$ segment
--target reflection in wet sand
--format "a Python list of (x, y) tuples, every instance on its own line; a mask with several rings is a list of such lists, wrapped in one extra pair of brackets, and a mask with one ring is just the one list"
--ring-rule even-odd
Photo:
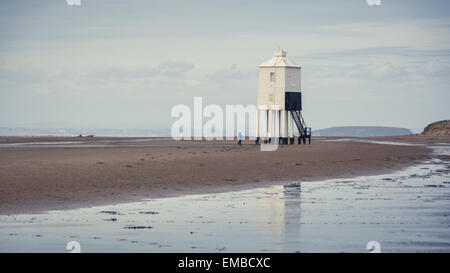
[(283, 191), (284, 196), (283, 198), (285, 209), (285, 214), (284, 227), (285, 225), (284, 240), (285, 252), (293, 251), (300, 251), (300, 246), (298, 246), (297, 238), (300, 238), (301, 226), (300, 224), (302, 219), (301, 214), (301, 183), (292, 183), (284, 186)]
[(284, 185), (237, 192), (146, 200), (139, 202), (64, 211), (51, 211), (45, 214), (27, 215), (0, 215), (0, 252), (66, 252), (66, 244), (70, 241), (80, 242), (82, 252), (296, 252), (367, 252), (366, 245), (368, 241), (379, 241), (382, 252), (450, 252), (450, 202), (449, 147), (436, 147), (436, 158), (393, 174), (311, 182), (297, 182)]
[(300, 225), (300, 202), (300, 194), (301, 192), (300, 183), (292, 183), (282, 186), (273, 187), (276, 191), (275, 192), (265, 191), (256, 197), (257, 201), (256, 207), (257, 211), (259, 225), (258, 226), (261, 236), (268, 238), (271, 242), (273, 246), (269, 249), (261, 249), (261, 251), (277, 251), (282, 252), (289, 251), (290, 247), (290, 242), (295, 242), (295, 238), (298, 238)]

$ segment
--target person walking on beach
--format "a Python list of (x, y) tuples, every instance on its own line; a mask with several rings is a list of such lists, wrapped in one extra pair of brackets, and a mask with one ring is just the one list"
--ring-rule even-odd
[(238, 134), (238, 145), (240, 145), (241, 147), (242, 143), (242, 135), (240, 131)]

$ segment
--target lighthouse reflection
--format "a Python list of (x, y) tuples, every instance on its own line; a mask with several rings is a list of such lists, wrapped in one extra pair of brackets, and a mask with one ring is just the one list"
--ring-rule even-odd
[(300, 235), (301, 212), (300, 208), (301, 200), (301, 182), (297, 182), (281, 186), (273, 187), (274, 191), (266, 191), (256, 198), (258, 199), (257, 204), (258, 218), (261, 236), (266, 237), (267, 242), (271, 242), (271, 247), (278, 246), (276, 249), (269, 249), (275, 251), (281, 251), (295, 248), (294, 244), (298, 243), (298, 239)]

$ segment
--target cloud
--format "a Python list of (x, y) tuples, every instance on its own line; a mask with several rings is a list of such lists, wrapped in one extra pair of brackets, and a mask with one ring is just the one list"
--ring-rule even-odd
[(255, 68), (247, 68), (249, 67), (241, 68), (237, 64), (233, 64), (227, 68), (221, 68), (217, 69), (213, 72), (207, 74), (207, 79), (214, 83), (228, 83), (245, 80), (246, 81), (250, 79), (254, 79), (257, 74), (256, 66)]
[(0, 66), (0, 80), (6, 82), (10, 82), (20, 84), (27, 84), (38, 83), (43, 81), (48, 78), (48, 74), (41, 70), (31, 69), (25, 69), (21, 70), (9, 68), (5, 66)]
[(440, 77), (450, 77), (450, 66), (438, 60), (429, 60), (431, 61), (427, 61), (423, 66), (423, 69), (426, 75)]
[(184, 73), (190, 71), (194, 70), (195, 66), (194, 64), (188, 62), (178, 61), (177, 62), (171, 61), (167, 61), (155, 66), (146, 66), (124, 67), (119, 67), (115, 66), (97, 70), (97, 71), (85, 74), (86, 77), (89, 77), (103, 79), (115, 79), (119, 80), (130, 79), (139, 79), (152, 78), (158, 76), (172, 78), (182, 77)]
[[(191, 104), (193, 96), (205, 96), (205, 103), (223, 104), (252, 103), (256, 102), (257, 78), (257, 65), (269, 58), (278, 45), (286, 48), (289, 57), (302, 65), (302, 84), (307, 119), (317, 128), (344, 122), (376, 122), (393, 125), (408, 122), (418, 128), (422, 121), (409, 117), (412, 108), (421, 108), (425, 119), (443, 118), (450, 113), (447, 106), (450, 64), (450, 18), (446, 12), (447, 2), (432, 3), (399, 1), (379, 8), (370, 7), (363, 1), (319, 4), (313, 1), (288, 1), (282, 6), (265, 1), (256, 5), (251, 1), (234, 5), (212, 1), (199, 2), (195, 4), (169, 1), (156, 5), (147, 1), (122, 2), (118, 1), (91, 1), (78, 10), (57, 1), (48, 1), (32, 5), (13, 1), (0, 10), (0, 36), (4, 38), (0, 44), (0, 122), (66, 122), (73, 119), (80, 123), (93, 122), (99, 126), (120, 127), (122, 123), (169, 124), (169, 111), (174, 103)], [(391, 112), (381, 113), (377, 106), (389, 99)], [(270, 18), (275, 14), (284, 14), (275, 20), (258, 20), (262, 18)], [(412, 100), (410, 105), (404, 105), (405, 98)]]
[(345, 50), (339, 50), (323, 52), (314, 53), (302, 55), (294, 56), (295, 58), (319, 59), (324, 58), (340, 58), (338, 59), (347, 58), (353, 58), (382, 57), (391, 56), (414, 57), (450, 57), (450, 49), (422, 49), (410, 47), (372, 47), (360, 48)]
[(378, 65), (374, 68), (372, 72), (372, 76), (379, 79), (388, 78), (394, 78), (402, 76), (405, 76), (405, 71), (402, 67), (394, 65), (390, 63), (383, 63), (385, 64)]
[(157, 70), (159, 74), (169, 77), (178, 77), (182, 75), (184, 73), (189, 71), (194, 70), (195, 66), (194, 64), (186, 62), (178, 61), (168, 61), (158, 65)]

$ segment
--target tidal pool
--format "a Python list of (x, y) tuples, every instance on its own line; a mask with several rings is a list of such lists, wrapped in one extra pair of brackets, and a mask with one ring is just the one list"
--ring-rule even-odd
[(310, 182), (292, 182), (271, 187), (225, 193), (145, 200), (138, 202), (61, 211), (52, 211), (42, 214), (0, 215), (0, 252), (70, 252), (65, 248), (70, 241), (78, 241), (82, 252), (369, 252), (366, 247), (369, 241), (378, 241), (381, 252), (450, 252), (450, 163), (449, 156), (450, 146), (436, 146), (434, 159), (391, 174)]

